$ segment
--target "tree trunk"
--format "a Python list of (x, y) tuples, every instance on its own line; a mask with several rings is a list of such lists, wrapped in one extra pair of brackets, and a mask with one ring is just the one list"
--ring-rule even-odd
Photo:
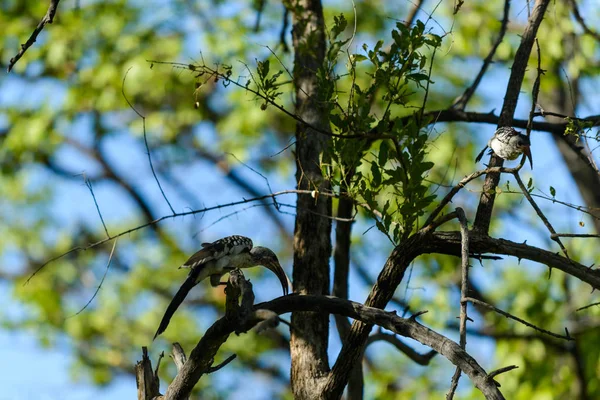
[[(294, 240), (294, 258), (293, 283), (295, 292), (303, 294), (329, 294), (329, 260), (331, 253), (331, 219), (331, 198), (317, 194), (329, 189), (329, 183), (322, 177), (320, 163), (329, 144), (330, 138), (309, 128), (304, 124), (298, 123), (296, 130), (296, 143), (297, 185), (299, 189), (315, 190), (315, 195), (298, 195)], [(324, 131), (329, 131), (326, 107), (319, 107), (317, 79), (316, 71), (323, 63), (325, 51), (325, 40), (322, 7), (320, 1), (304, 0), (292, 3), (290, 10), (293, 16), (293, 26), (292, 35), (295, 54), (294, 77), (296, 92), (296, 113), (303, 121)], [(329, 329), (327, 314), (308, 312), (294, 312), (292, 316), (292, 324), (290, 349), (292, 362), (291, 371), (292, 390), (296, 399), (314, 399), (319, 397), (324, 378), (329, 370), (327, 353)]]

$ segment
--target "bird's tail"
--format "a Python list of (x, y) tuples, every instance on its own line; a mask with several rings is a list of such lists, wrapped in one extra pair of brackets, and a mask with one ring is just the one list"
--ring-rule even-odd
[(488, 147), (489, 146), (485, 146), (483, 149), (478, 155), (475, 160), (475, 162), (479, 162), (482, 158), (484, 155), (485, 151)]
[(196, 283), (196, 279), (192, 276), (188, 276), (188, 277), (176, 294), (169, 305), (161, 321), (157, 331), (153, 339), (154, 341), (158, 335), (159, 335), (165, 331), (174, 313), (184, 300), (190, 290), (194, 287)]

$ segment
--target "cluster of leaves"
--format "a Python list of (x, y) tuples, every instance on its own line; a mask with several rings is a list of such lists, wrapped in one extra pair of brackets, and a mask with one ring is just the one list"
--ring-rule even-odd
[[(425, 176), (434, 164), (426, 160), (428, 136), (424, 128), (428, 123), (422, 119), (424, 102), (419, 95), (425, 96), (431, 81), (425, 68), (432, 53), (441, 45), (441, 37), (427, 32), (424, 24), (420, 20), (412, 27), (397, 23), (391, 34), (393, 41), (386, 51), (383, 40), (378, 41), (372, 49), (363, 44), (364, 54), (351, 54), (346, 51), (348, 73), (342, 76), (336, 72), (339, 65), (338, 60), (351, 39), (337, 39), (347, 26), (346, 19), (341, 15), (334, 19), (325, 65), (318, 71), (320, 100), (325, 107), (329, 107), (331, 128), (335, 134), (328, 163), (322, 165), (323, 174), (346, 196), (350, 196), (376, 220), (377, 227), (396, 243), (411, 234), (418, 218), (435, 197), (427, 194), (428, 185), (424, 183)], [(351, 88), (347, 94), (337, 90), (338, 83)]]
[[(591, 131), (594, 125), (594, 121), (587, 121), (579, 119), (569, 118), (564, 118), (567, 125), (564, 132), (564, 135), (571, 135), (575, 136), (579, 140), (583, 136), (587, 137), (586, 135)], [(597, 132), (594, 139), (599, 140), (598, 132)]]

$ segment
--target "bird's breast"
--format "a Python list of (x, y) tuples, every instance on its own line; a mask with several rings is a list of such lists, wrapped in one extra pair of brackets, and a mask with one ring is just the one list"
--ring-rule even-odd
[(490, 141), (490, 146), (494, 153), (503, 159), (512, 160), (516, 159), (521, 153), (516, 146), (511, 146), (510, 143), (505, 143), (496, 138), (495, 138)]

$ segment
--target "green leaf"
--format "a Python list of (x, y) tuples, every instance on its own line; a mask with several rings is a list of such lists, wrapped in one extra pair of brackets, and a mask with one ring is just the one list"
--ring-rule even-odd
[(381, 176), (381, 172), (378, 163), (374, 161), (372, 162), (371, 163), (371, 171), (373, 178), (372, 185), (373, 187), (377, 187), (381, 185), (381, 181), (382, 177)]
[(338, 16), (334, 16), (334, 25), (331, 32), (332, 32), (332, 36), (334, 39), (336, 38), (346, 29), (347, 25), (347, 21), (342, 13)]
[(550, 193), (553, 198), (555, 197), (556, 193), (556, 191), (554, 187), (550, 186)]
[(379, 166), (383, 168), (387, 162), (388, 161), (389, 149), (389, 145), (387, 140), (386, 140), (381, 141), (378, 157)]

